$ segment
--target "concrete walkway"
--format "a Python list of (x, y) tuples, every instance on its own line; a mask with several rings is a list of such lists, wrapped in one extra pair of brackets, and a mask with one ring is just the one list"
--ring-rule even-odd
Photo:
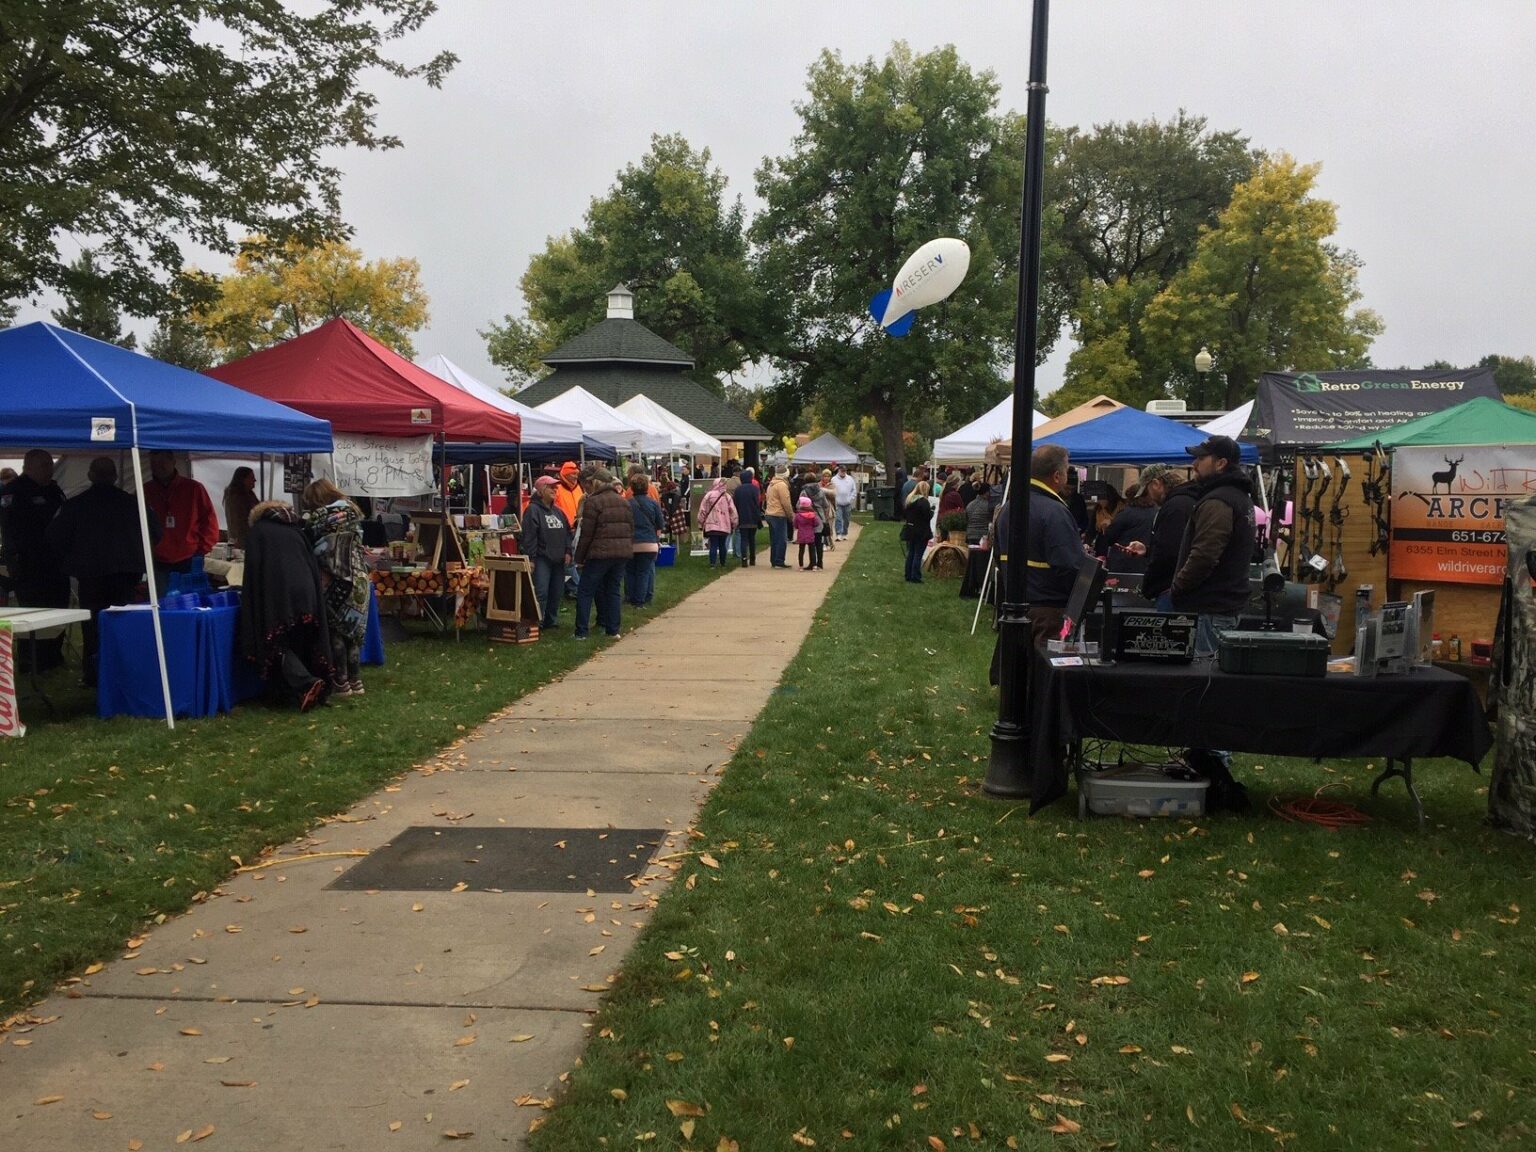
[[(518, 1148), (584, 1047), (592, 1014), (669, 876), (665, 862), (625, 883), (629, 891), (345, 890), (328, 887), (358, 860), (308, 854), (374, 852), (409, 829), (667, 829), (659, 855), (684, 844), (696, 811), (808, 632), (815, 612), (853, 541), (827, 553), (826, 573), (771, 570), (764, 550), (756, 568), (734, 571), (624, 637), (559, 681), (522, 698), (432, 761), (277, 855), (287, 862), (234, 876), (207, 902), (128, 943), (124, 955), (33, 1010), (46, 1024), (0, 1037), (0, 1148), (31, 1152), (178, 1148), (352, 1150), (440, 1148), (449, 1133), (475, 1133), (468, 1147)], [(615, 843), (613, 860), (634, 851), (634, 843)], [(544, 643), (576, 644), (565, 631)]]

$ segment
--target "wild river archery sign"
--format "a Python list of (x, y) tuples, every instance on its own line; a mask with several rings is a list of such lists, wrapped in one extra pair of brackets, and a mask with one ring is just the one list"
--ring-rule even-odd
[(1393, 452), (1389, 572), (1391, 579), (1498, 586), (1502, 581), (1507, 563), (1504, 523), (1506, 507), (1536, 492), (1536, 446), (1402, 447)]
[(1490, 368), (1458, 370), (1379, 370), (1288, 373), (1268, 372), (1260, 377), (1250, 429), (1253, 440), (1281, 449), (1323, 446), (1389, 428), (1480, 396), (1501, 400)]

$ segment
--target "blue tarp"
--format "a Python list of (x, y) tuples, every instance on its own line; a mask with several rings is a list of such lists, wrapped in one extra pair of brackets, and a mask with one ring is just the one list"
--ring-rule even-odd
[(0, 332), (0, 445), (110, 451), (138, 447), (244, 455), (278, 452), (331, 452), (333, 445), (329, 423), (207, 377), (40, 321)]
[[(1205, 440), (1205, 435), (1187, 425), (1129, 407), (1115, 409), (1094, 419), (1041, 438), (1035, 444), (1048, 443), (1068, 448), (1072, 464), (1118, 464), (1141, 465), (1156, 463), (1188, 466), (1192, 461), (1187, 449)], [(1258, 450), (1253, 445), (1240, 444), (1242, 463), (1258, 463)]]
[[(523, 463), (534, 464), (550, 462), (579, 461), (584, 457), (589, 460), (616, 461), (618, 455), (615, 447), (584, 436), (582, 442), (524, 441), (521, 445), (449, 441), (447, 445), (447, 457), (451, 464), (476, 464), (515, 463), (520, 459)], [(441, 464), (442, 450), (440, 446), (434, 444), (434, 459)]]

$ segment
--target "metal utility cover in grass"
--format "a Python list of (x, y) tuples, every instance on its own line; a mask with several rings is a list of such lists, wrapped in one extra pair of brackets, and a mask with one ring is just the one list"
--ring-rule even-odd
[(463, 882), (471, 891), (574, 892), (630, 892), (629, 878), (643, 873), (666, 832), (662, 829), (486, 827), (449, 827), (413, 826), (342, 874), (328, 887), (349, 890), (450, 891)]

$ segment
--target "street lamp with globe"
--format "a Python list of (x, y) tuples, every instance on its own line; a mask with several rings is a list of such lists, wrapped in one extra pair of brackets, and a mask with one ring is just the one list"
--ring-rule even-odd
[(1194, 366), (1197, 373), (1198, 383), (1198, 408), (1202, 411), (1206, 409), (1206, 382), (1213, 363), (1213, 357), (1206, 346), (1202, 346), (1194, 358)]

